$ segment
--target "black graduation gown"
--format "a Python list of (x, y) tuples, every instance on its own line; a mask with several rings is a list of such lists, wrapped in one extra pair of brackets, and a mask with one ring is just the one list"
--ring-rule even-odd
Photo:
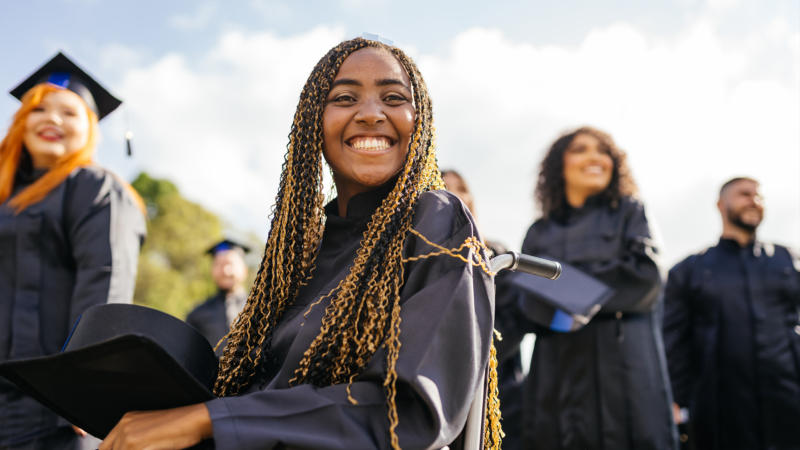
[(572, 210), (564, 220), (542, 219), (531, 225), (523, 244), (522, 252), (552, 258), (572, 265), (613, 288), (615, 293), (600, 312), (584, 328), (572, 333), (551, 332), (531, 326), (531, 331), (538, 331), (529, 375), (526, 381), (524, 421), (525, 448), (545, 450), (570, 449), (580, 450), (593, 449), (617, 450), (674, 449), (678, 443), (670, 409), (671, 398), (659, 325), (654, 311), (660, 297), (661, 278), (654, 258), (655, 248), (643, 205), (635, 199), (623, 198), (616, 209), (605, 205), (594, 196), (582, 208)]
[[(304, 353), (318, 333), (327, 300), (315, 306), (305, 321), (302, 314), (310, 302), (329, 292), (349, 271), (368, 219), (387, 192), (383, 189), (356, 195), (348, 204), (346, 219), (338, 216), (335, 201), (326, 207), (327, 220), (314, 274), (309, 284), (302, 289), (295, 304), (286, 314), (273, 335), (272, 349), (279, 363), (269, 369), (270, 377), (263, 389), (255, 386), (245, 395), (215, 399), (206, 403), (212, 420), (215, 444), (218, 449), (311, 448), (365, 449), (390, 447), (385, 393), (382, 385), (385, 377), (385, 349), (381, 347), (352, 386), (352, 393), (358, 404), (353, 406), (346, 398), (346, 384), (318, 387), (307, 384), (292, 386), (288, 384)], [(441, 448), (455, 440), (464, 426), (475, 391), (482, 392), (481, 380), (486, 370), (493, 327), (494, 292), (491, 278), (481, 270), (449, 256), (437, 256), (405, 264), (405, 284), (401, 290), (401, 347), (396, 369), (398, 394), (396, 401), (399, 418), (397, 433), (401, 447), (405, 449)], [(444, 191), (422, 193), (415, 210), (413, 227), (432, 241), (448, 248), (458, 247), (468, 237), (478, 235), (473, 219), (454, 195)], [(404, 251), (407, 256), (429, 253), (433, 249), (412, 235), (408, 238)]]
[[(526, 333), (526, 328), (519, 326), (519, 315), (516, 303), (521, 292), (519, 288), (512, 284), (508, 276), (512, 272), (502, 271), (495, 277), (496, 295), (495, 329), (501, 333), (502, 341), (496, 341), (498, 365), (497, 369), (499, 394), (501, 405), (503, 430), (506, 435), (502, 442), (502, 449), (507, 450), (517, 450), (522, 449), (522, 434), (523, 390), (524, 376), (522, 370), (522, 364), (520, 348), (521, 343)], [(490, 248), (497, 252), (490, 243)]]
[(718, 244), (677, 264), (669, 273), (665, 294), (664, 336), (675, 401), (690, 410), (691, 436), (696, 448), (704, 450), (724, 450), (800, 449), (800, 306), (800, 263), (783, 247), (756, 242), (741, 248), (734, 240), (721, 239)]
[[(0, 205), (0, 361), (40, 356), (59, 352), (77, 318), (89, 306), (109, 302), (132, 302), (139, 249), (146, 232), (144, 218), (129, 193), (111, 173), (96, 166), (75, 169), (65, 181), (55, 188), (42, 200), (17, 215), (7, 204)], [(20, 391), (4, 378), (0, 377), (0, 446), (23, 442), (55, 431), (57, 427), (68, 425), (65, 421)], [(16, 178), (15, 193), (36, 180), (43, 172), (22, 169)]]
[[(225, 303), (226, 293), (222, 291), (218, 291), (214, 296), (210, 297), (191, 311), (187, 317), (186, 322), (191, 325), (203, 335), (209, 342), (213, 348), (229, 331), (229, 326), (226, 314), (226, 307)], [(223, 342), (217, 350), (217, 355), (221, 356), (225, 346)]]

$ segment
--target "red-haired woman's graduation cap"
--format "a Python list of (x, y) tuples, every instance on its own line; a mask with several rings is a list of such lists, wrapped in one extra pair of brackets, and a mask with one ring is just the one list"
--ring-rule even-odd
[(0, 374), (16, 384), (22, 390), (77, 426), (98, 437), (105, 437), (125, 413), (130, 411), (164, 409), (203, 402), (214, 398), (211, 391), (216, 375), (218, 362), (211, 347), (204, 337), (183, 321), (154, 309), (129, 304), (103, 304), (87, 309), (78, 320), (61, 353), (42, 357), (10, 361), (0, 364)]
[[(58, 53), (9, 92), (11, 95), (20, 100), (33, 87), (42, 83), (48, 83), (74, 92), (81, 97), (88, 106), (96, 113), (98, 120), (101, 120), (120, 106), (123, 102), (114, 96), (93, 77), (62, 53)], [(128, 130), (125, 136), (127, 155), (131, 157), (132, 151), (131, 141), (133, 134)]]
[(62, 53), (58, 52), (57, 54), (24, 80), (16, 87), (10, 91), (11, 95), (21, 100), (26, 92), (38, 84), (49, 83), (74, 92), (79, 95), (98, 116), (98, 120), (102, 119), (116, 109), (123, 102), (113, 95), (90, 75)]

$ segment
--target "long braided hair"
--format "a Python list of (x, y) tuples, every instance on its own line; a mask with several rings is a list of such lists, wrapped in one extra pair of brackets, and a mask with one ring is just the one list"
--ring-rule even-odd
[(357, 38), (340, 43), (321, 58), (312, 71), (301, 93), (291, 130), (265, 252), (245, 307), (229, 333), (214, 390), (220, 397), (240, 394), (256, 381), (256, 374), (269, 363), (272, 335), (283, 314), (294, 301), (301, 287), (312, 276), (316, 254), (323, 231), (323, 112), (326, 99), (339, 68), (350, 54), (365, 47), (376, 47), (390, 52), (407, 72), (411, 85), (416, 113), (415, 122), (405, 162), (398, 175), (394, 187), (372, 215), (349, 273), (329, 294), (314, 303), (330, 298), (323, 317), (320, 332), (305, 352), (290, 383), (323, 386), (353, 382), (381, 346), (387, 349), (385, 387), (392, 447), (399, 448), (395, 430), (399, 422), (395, 403), (397, 375), (395, 369), (400, 349), (400, 293), (403, 281), (403, 247), (411, 227), (414, 207), (420, 194), (425, 191), (444, 188), (435, 158), (432, 107), (425, 83), (413, 61), (400, 50), (376, 41)]

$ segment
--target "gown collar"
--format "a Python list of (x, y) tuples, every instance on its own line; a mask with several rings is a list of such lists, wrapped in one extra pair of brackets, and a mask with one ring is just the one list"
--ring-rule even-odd
[(746, 246), (741, 246), (736, 240), (729, 238), (724, 237), (720, 237), (718, 245), (722, 248), (726, 249), (735, 250), (737, 251), (744, 248), (751, 249), (755, 246), (756, 242), (755, 240), (752, 240), (745, 245)]
[(349, 222), (367, 222), (374, 212), (389, 193), (395, 185), (396, 177), (386, 183), (370, 191), (360, 193), (355, 195), (348, 201), (346, 217), (339, 216), (338, 207), (338, 197), (330, 201), (324, 208), (327, 219), (343, 219)]

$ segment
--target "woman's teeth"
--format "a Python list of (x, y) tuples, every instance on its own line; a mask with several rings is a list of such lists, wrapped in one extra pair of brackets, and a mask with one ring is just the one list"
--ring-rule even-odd
[(368, 138), (356, 138), (351, 140), (350, 144), (354, 149), (364, 151), (379, 151), (384, 150), (390, 147), (391, 143), (389, 139), (381, 137), (372, 137)]
[(600, 174), (604, 172), (603, 168), (599, 166), (591, 166), (584, 168), (584, 172), (592, 174)]

